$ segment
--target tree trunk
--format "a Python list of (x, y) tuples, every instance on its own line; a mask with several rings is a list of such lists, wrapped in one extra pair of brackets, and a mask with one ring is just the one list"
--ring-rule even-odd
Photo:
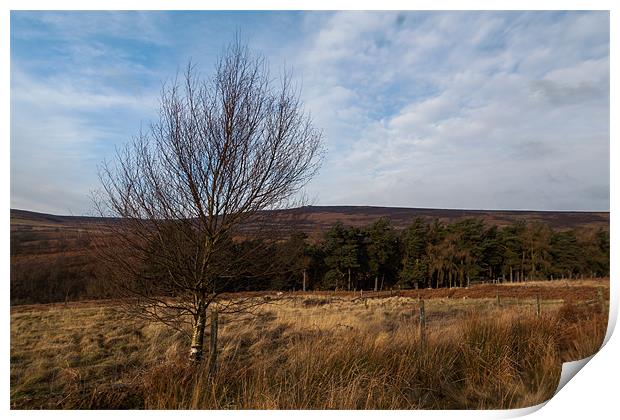
[(531, 251), (531, 272), (530, 276), (533, 280), (534, 273), (536, 272), (535, 265), (535, 258), (534, 253), (533, 242), (532, 240)]
[(198, 362), (202, 360), (203, 354), (203, 345), (204, 335), (206, 320), (206, 306), (204, 301), (204, 297), (201, 297), (198, 304), (198, 308), (194, 325), (194, 329), (191, 343), (190, 356), (190, 360), (194, 362)]
[(348, 291), (352, 290), (351, 289), (351, 270), (352, 269), (348, 268)]
[(303, 278), (302, 289), (304, 293), (306, 290), (306, 271), (304, 268), (303, 273)]
[(375, 280), (374, 291), (377, 292), (378, 290), (378, 275), (375, 276)]

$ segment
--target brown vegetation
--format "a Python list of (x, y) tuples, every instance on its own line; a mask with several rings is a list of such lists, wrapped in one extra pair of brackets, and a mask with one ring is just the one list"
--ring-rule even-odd
[[(515, 408), (537, 404), (551, 397), (557, 385), (562, 362), (587, 357), (599, 349), (606, 331), (607, 317), (593, 297), (602, 285), (607, 297), (608, 281), (583, 281), (579, 294), (551, 282), (539, 286), (543, 296), (541, 317), (536, 316), (535, 294), (508, 296), (514, 290), (529, 290), (528, 286), (496, 286), (504, 294), (499, 307), (495, 298), (476, 297), (485, 286), (468, 288), (471, 297), (426, 296), (427, 339), (421, 344), (418, 327), (418, 300), (413, 297), (385, 295), (369, 299), (349, 294), (300, 293), (283, 295), (264, 307), (258, 316), (235, 321), (222, 315), (219, 334), (219, 371), (212, 381), (206, 374), (206, 364), (188, 366), (183, 335), (171, 333), (163, 326), (129, 319), (111, 303), (19, 306), (11, 310), (11, 408), (309, 408), (362, 409)], [(554, 289), (568, 294), (565, 302), (550, 295)]]
[[(101, 265), (93, 253), (93, 245), (108, 219), (78, 217), (54, 216), (11, 209), (11, 304), (58, 302), (118, 297), (109, 286), (109, 277), (98, 275)], [(485, 224), (496, 223), (501, 227), (508, 221), (515, 221), (527, 217), (533, 220), (542, 220), (561, 229), (568, 227), (575, 228), (576, 243), (570, 243), (570, 235), (557, 237), (563, 240), (564, 247), (559, 246), (553, 261), (543, 261), (541, 256), (548, 255), (551, 244), (544, 245), (536, 258), (538, 269), (532, 278), (560, 278), (560, 272), (570, 278), (570, 284), (576, 285), (575, 280), (586, 275), (605, 275), (609, 272), (608, 213), (502, 212), (513, 215), (506, 219), (481, 215), (482, 212), (445, 210), (454, 216), (445, 220), (457, 220), (478, 215)], [(389, 216), (396, 230), (410, 223), (417, 209), (364, 208), (330, 208), (317, 213), (317, 207), (306, 207), (301, 209), (270, 213), (269, 219), (274, 226), (286, 225), (293, 229), (301, 229), (310, 235), (309, 243), (317, 240), (333, 220), (342, 220), (349, 225), (363, 221), (370, 222), (379, 214)], [(262, 290), (272, 288), (288, 291), (296, 286), (302, 290), (301, 275), (307, 271), (306, 289), (333, 288), (335, 278), (325, 279), (326, 270), (334, 267), (324, 267), (326, 261), (317, 244), (310, 246), (302, 240), (292, 238), (282, 246), (284, 260), (289, 262), (291, 272), (259, 281), (254, 279), (248, 290)], [(409, 284), (413, 275), (427, 278), (432, 274), (431, 266), (426, 267), (424, 259), (420, 260), (426, 272), (410, 265), (414, 256), (405, 261), (391, 261), (386, 287), (393, 287), (401, 262), (403, 270), (400, 280)], [(353, 287), (367, 287), (373, 277), (364, 266), (367, 262), (362, 259), (353, 265)], [(500, 272), (507, 282), (513, 273), (505, 267), (509, 260), (489, 271), (487, 267), (491, 261), (487, 257), (477, 276), (472, 274), (472, 282)], [(509, 265), (526, 271), (534, 266), (529, 260), (531, 252), (527, 241), (528, 251), (525, 259), (519, 250), (517, 257), (504, 254), (504, 258), (518, 258)], [(601, 228), (606, 232), (607, 244), (598, 242), (594, 228)], [(422, 217), (436, 216), (444, 221), (443, 210), (427, 210)], [(445, 262), (450, 262), (456, 254), (452, 248)], [(304, 255), (297, 255), (305, 246)], [(469, 265), (474, 264), (469, 253)], [(580, 256), (573, 255), (577, 248)], [(520, 272), (514, 271), (516, 280)], [(468, 261), (466, 251), (463, 260)], [(435, 257), (428, 263), (437, 262)], [(404, 283), (403, 287), (414, 287)], [(324, 219), (324, 213), (331, 215)]]

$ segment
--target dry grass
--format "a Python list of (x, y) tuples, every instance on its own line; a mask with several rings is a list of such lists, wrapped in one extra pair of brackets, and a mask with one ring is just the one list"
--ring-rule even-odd
[(161, 326), (132, 321), (112, 307), (82, 305), (71, 308), (49, 306), (18, 308), (11, 313), (11, 408), (139, 408), (372, 409), (513, 408), (534, 405), (550, 398), (558, 383), (562, 361), (580, 359), (598, 351), (606, 331), (607, 317), (594, 305), (553, 300), (543, 302), (543, 316), (536, 317), (534, 300), (503, 300), (500, 308), (494, 299), (427, 299), (428, 339), (421, 344), (418, 331), (418, 303), (412, 298), (355, 299), (298, 294), (264, 307), (258, 317), (236, 320), (222, 316), (219, 337), (220, 359), (218, 375), (213, 379), (207, 378), (205, 366), (188, 366), (185, 339)]
[(503, 286), (541, 286), (546, 288), (551, 287), (562, 287), (566, 288), (585, 287), (608, 287), (609, 283), (609, 278), (587, 278), (585, 279), (556, 279), (551, 281), (547, 280), (541, 280), (510, 283), (504, 283)]

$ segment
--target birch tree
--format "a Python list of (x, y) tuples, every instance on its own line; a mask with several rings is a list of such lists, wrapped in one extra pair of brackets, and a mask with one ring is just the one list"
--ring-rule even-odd
[(96, 209), (101, 216), (111, 217), (99, 248), (110, 279), (126, 291), (132, 308), (143, 316), (175, 326), (185, 323), (191, 327), (191, 360), (201, 360), (208, 308), (216, 302), (222, 311), (237, 312), (256, 303), (245, 299), (229, 300), (227, 307), (219, 297), (224, 291), (231, 290), (240, 277), (249, 278), (247, 259), (255, 254), (251, 246), (240, 246), (234, 238), (252, 236), (253, 231), (239, 230), (251, 219), (255, 228), (264, 210), (274, 210), (288, 207), (319, 168), (323, 154), (321, 131), (317, 129), (300, 101), (300, 91), (294, 88), (288, 73), (275, 83), (269, 73), (266, 61), (237, 41), (228, 46), (221, 55), (211, 78), (202, 78), (191, 64), (180, 78), (162, 88), (158, 120), (116, 153), (115, 159), (100, 166), (101, 189), (95, 197)]

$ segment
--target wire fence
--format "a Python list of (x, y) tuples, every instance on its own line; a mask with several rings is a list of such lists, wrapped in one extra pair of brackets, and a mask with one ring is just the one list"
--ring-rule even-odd
[[(327, 296), (323, 297), (311, 295), (284, 296), (274, 300), (260, 308), (261, 312), (245, 317), (225, 317), (219, 322), (224, 325), (247, 321), (257, 321), (275, 319), (280, 315), (298, 315), (302, 320), (314, 319), (337, 318), (339, 314), (344, 318), (365, 310), (372, 311), (381, 310), (384, 316), (391, 317), (419, 318), (418, 310), (423, 305), (429, 321), (434, 321), (437, 315), (450, 314), (454, 316), (467, 313), (474, 309), (489, 310), (528, 309), (540, 316), (543, 310), (552, 307), (558, 308), (568, 302), (572, 305), (586, 307), (603, 312), (607, 310), (607, 302), (600, 287), (596, 298), (583, 300), (561, 299), (542, 299), (540, 295), (528, 297), (504, 297), (498, 294), (494, 297), (478, 298), (457, 298), (445, 297), (424, 299), (405, 296), (392, 295), (380, 292), (365, 296), (348, 299)], [(286, 309), (279, 314), (269, 309)], [(400, 301), (389, 298), (402, 298)]]

